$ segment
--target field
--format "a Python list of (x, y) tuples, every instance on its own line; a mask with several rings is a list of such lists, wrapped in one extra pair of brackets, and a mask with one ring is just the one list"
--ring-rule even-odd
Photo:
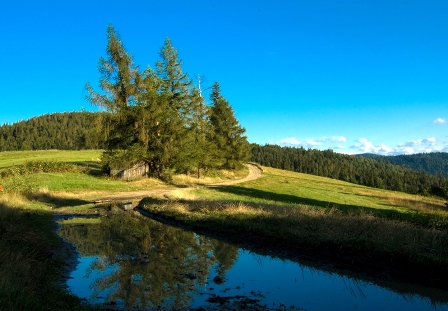
[(101, 150), (64, 151), (66, 150), (41, 150), (39, 151), (24, 151), (16, 152), (14, 151), (0, 152), (0, 170), (10, 167), (19, 165), (24, 163), (28, 161), (53, 161), (73, 163), (79, 163), (85, 165), (93, 165), (97, 164), (101, 155)]
[[(13, 169), (32, 161), (69, 163), (73, 169), (50, 172), (29, 172), (21, 170), (22, 174), (6, 176), (0, 181), (6, 188), (0, 195), (0, 301), (5, 301), (0, 310), (47, 309), (51, 305), (53, 310), (86, 309), (77, 299), (66, 293), (57, 282), (66, 259), (60, 249), (61, 243), (54, 234), (53, 216), (57, 213), (92, 213), (100, 211), (102, 207), (91, 203), (95, 199), (114, 194), (146, 194), (139, 207), (166, 221), (224, 238), (236, 243), (251, 245), (268, 252), (294, 259), (308, 258), (341, 269), (353, 269), (373, 277), (384, 276), (446, 289), (445, 279), (448, 274), (448, 213), (444, 201), (438, 198), (413, 195), (370, 188), (336, 180), (264, 167), (262, 178), (231, 186), (204, 187), (205, 184), (244, 177), (248, 170), (236, 172), (212, 172), (201, 180), (186, 176), (174, 176), (174, 182), (169, 184), (155, 179), (144, 179), (128, 182), (107, 177), (100, 174), (99, 161), (100, 151), (31, 151), (27, 152), (5, 152), (0, 154), (0, 171)], [(59, 304), (54, 307), (53, 300), (58, 300)]]

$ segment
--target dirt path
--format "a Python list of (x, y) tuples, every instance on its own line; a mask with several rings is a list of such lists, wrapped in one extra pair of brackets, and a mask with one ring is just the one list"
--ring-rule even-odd
[(212, 185), (206, 185), (206, 187), (212, 187), (225, 186), (237, 184), (248, 181), (257, 179), (261, 177), (262, 175), (262, 171), (260, 168), (255, 165), (251, 164), (246, 164), (249, 169), (249, 173), (245, 178), (236, 180), (228, 181), (220, 183), (210, 184)]
[[(107, 201), (111, 201), (118, 200), (116, 201), (127, 200), (134, 200), (143, 198), (149, 196), (154, 195), (158, 195), (158, 196), (166, 194), (174, 190), (178, 190), (180, 188), (172, 188), (170, 189), (161, 189), (145, 190), (125, 192), (119, 192), (109, 195), (97, 198), (92, 201), (97, 203)], [(262, 177), (262, 170), (255, 165), (251, 164), (246, 165), (249, 169), (249, 173), (246, 177), (242, 179), (234, 180), (206, 185), (202, 187), (211, 187), (226, 186), (233, 185), (252, 180)], [(191, 187), (189, 188), (181, 188), (184, 191), (194, 189)]]

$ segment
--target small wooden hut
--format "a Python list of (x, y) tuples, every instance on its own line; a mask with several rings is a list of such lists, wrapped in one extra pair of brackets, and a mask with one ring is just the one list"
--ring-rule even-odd
[(111, 170), (111, 176), (114, 176), (122, 179), (129, 180), (133, 180), (141, 177), (145, 177), (149, 175), (150, 169), (149, 164), (145, 162), (141, 162), (127, 169), (123, 169), (119, 170), (120, 169)]

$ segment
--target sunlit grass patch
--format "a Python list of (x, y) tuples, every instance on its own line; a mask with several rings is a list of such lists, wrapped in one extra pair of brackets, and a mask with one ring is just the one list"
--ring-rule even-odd
[(165, 194), (164, 193), (164, 197), (173, 200), (194, 200), (196, 197), (192, 193), (190, 189), (175, 189), (177, 190), (172, 190)]
[(183, 174), (179, 174), (172, 176), (172, 183), (177, 186), (189, 186), (204, 185), (222, 182), (232, 180), (245, 178), (248, 174), (248, 170), (245, 166), (244, 168), (237, 170), (211, 170), (201, 174), (199, 178), (194, 174), (188, 174), (190, 175)]
[(174, 185), (181, 186), (190, 186), (201, 185), (210, 184), (221, 180), (220, 178), (204, 177), (196, 178), (198, 177), (182, 174), (178, 174), (180, 175), (174, 175), (172, 178), (172, 182)]
[(49, 161), (74, 163), (78, 163), (82, 162), (87, 163), (98, 163), (101, 156), (102, 150), (55, 150), (38, 150), (36, 151), (7, 151), (1, 153), (0, 162), (0, 170), (6, 168), (19, 165), (31, 161)]

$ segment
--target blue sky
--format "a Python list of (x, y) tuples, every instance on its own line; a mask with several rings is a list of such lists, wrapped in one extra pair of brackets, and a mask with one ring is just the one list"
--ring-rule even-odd
[(223, 95), (229, 100), (250, 142), (261, 144), (269, 143), (320, 149), (332, 148), (335, 152), (393, 154), (441, 151), (448, 152), (448, 1), (381, 1), (257, 0), (123, 1), (47, 1), (0, 0), (0, 91), (1, 99), (0, 124), (11, 123), (48, 113), (97, 109), (85, 101), (84, 83), (89, 82), (96, 88), (99, 76), (97, 69), (99, 57), (105, 55), (107, 25), (113, 24), (136, 64), (143, 68), (149, 65), (154, 68), (160, 48), (169, 36), (183, 61), (183, 69), (193, 78), (198, 74), (205, 77), (205, 88), (218, 80)]

